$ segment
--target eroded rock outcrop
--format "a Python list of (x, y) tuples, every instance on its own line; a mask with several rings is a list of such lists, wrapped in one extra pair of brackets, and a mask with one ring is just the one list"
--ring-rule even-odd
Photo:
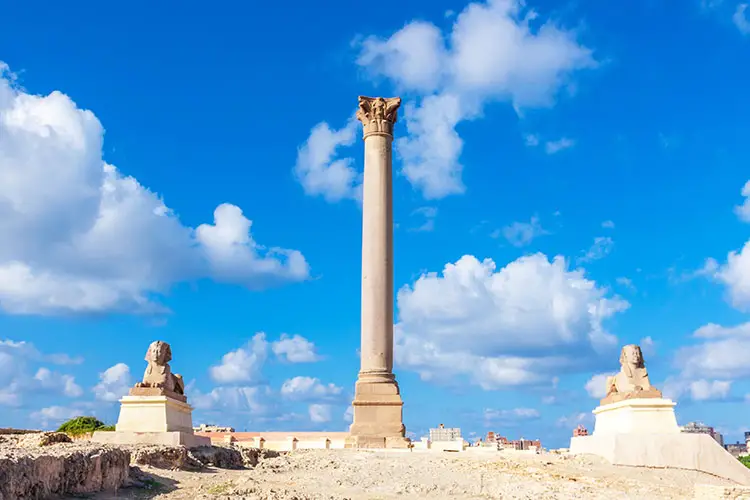
[(84, 494), (102, 491), (115, 491), (121, 487), (129, 473), (130, 457), (127, 451), (110, 447), (76, 447), (76, 445), (55, 445), (34, 449), (4, 446), (0, 451), (0, 500), (32, 500), (48, 498), (55, 495)]

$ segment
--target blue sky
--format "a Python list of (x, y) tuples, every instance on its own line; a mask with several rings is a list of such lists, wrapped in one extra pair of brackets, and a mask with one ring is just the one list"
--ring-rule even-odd
[(541, 438), (548, 446), (564, 446), (576, 423), (590, 424), (605, 373), (616, 371), (620, 345), (641, 343), (654, 383), (677, 401), (679, 421), (702, 420), (737, 440), (750, 424), (744, 418), (750, 386), (750, 237), (748, 149), (750, 13), (737, 1), (556, 2), (384, 2), (376, 9), (350, 2), (329, 2), (325, 6), (131, 2), (126, 8), (84, 2), (37, 7), (21, 1), (4, 6), (0, 50), (0, 426), (53, 427), (69, 416), (85, 413), (115, 422), (118, 398), (142, 375), (147, 344), (159, 338), (173, 344), (173, 370), (186, 377), (196, 423), (213, 422), (250, 430), (345, 430), (358, 365), (361, 211), (358, 198), (362, 159), (361, 130), (353, 119), (357, 95), (401, 95), (404, 101), (395, 133), (394, 187), (396, 315), (396, 373), (402, 388), (406, 429), (418, 436), (440, 422), (480, 434), (492, 430), (511, 437)]

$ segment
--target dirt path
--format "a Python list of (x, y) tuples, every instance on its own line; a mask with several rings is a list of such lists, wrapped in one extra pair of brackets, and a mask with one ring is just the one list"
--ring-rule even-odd
[(397, 498), (432, 499), (450, 498), (465, 499), (493, 498), (506, 499), (629, 499), (648, 500), (693, 498), (694, 484), (730, 485), (728, 481), (701, 473), (690, 471), (617, 467), (589, 457), (569, 457), (553, 454), (527, 455), (511, 452), (492, 454), (412, 453), (331, 450), (327, 451), (303, 451), (263, 461), (254, 470), (227, 470), (211, 469), (201, 472), (169, 471), (148, 468), (143, 471), (150, 478), (145, 481), (150, 488), (126, 488), (115, 495), (100, 494), (94, 497), (99, 500), (122, 499), (217, 499), (221, 498), (272, 499), (388, 500)]

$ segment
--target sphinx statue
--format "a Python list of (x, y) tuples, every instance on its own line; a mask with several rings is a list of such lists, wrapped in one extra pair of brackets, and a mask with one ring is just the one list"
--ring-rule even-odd
[(638, 345), (632, 344), (622, 347), (620, 359), (621, 368), (619, 373), (606, 379), (606, 397), (600, 401), (602, 405), (633, 398), (662, 398), (662, 393), (651, 385), (645, 365), (641, 349)]
[(151, 394), (155, 391), (144, 391), (141, 389), (155, 389), (168, 395), (175, 394), (183, 397), (177, 399), (184, 399), (184, 382), (182, 376), (172, 373), (169, 363), (172, 358), (171, 348), (168, 343), (161, 341), (156, 341), (151, 343), (147, 351), (145, 358), (148, 364), (141, 382), (136, 383), (134, 389), (131, 389), (131, 395)]

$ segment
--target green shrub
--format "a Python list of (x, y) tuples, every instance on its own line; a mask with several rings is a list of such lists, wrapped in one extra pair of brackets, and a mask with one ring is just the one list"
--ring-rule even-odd
[(94, 417), (90, 417), (80, 416), (72, 419), (62, 424), (57, 430), (59, 432), (63, 432), (72, 436), (76, 436), (89, 433), (93, 433), (95, 431), (115, 431), (114, 426), (110, 426), (106, 425), (102, 422)]
[(737, 458), (740, 460), (739, 461), (745, 466), (750, 468), (750, 456), (741, 456)]

